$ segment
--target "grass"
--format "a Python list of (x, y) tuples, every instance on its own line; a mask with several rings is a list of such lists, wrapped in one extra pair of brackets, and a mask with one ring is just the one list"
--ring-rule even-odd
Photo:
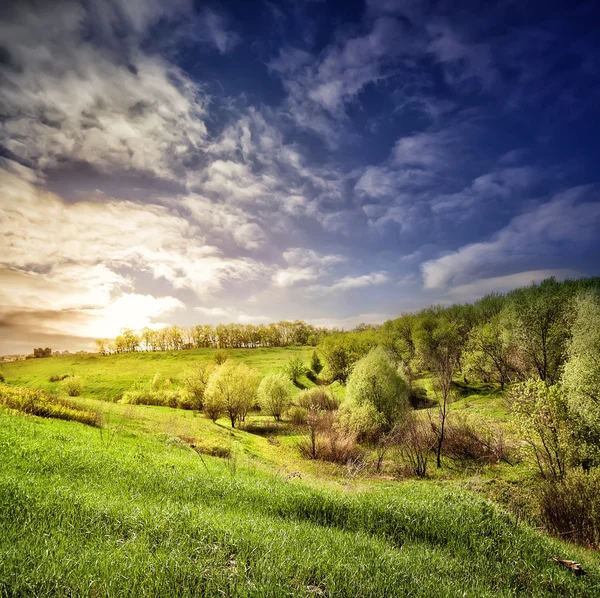
[[(212, 359), (214, 349), (167, 353), (61, 357), (3, 364), (0, 369), (7, 380), (0, 393), (21, 400), (21, 411), (27, 397), (102, 418), (102, 428), (89, 428), (76, 422), (17, 415), (13, 398), (12, 410), (0, 407), (0, 598), (22, 596), (385, 596), (600, 596), (600, 558), (584, 549), (542, 536), (522, 521), (537, 522), (527, 484), (535, 472), (526, 463), (458, 466), (448, 461), (441, 471), (431, 467), (429, 481), (399, 481), (365, 472), (357, 476), (339, 465), (303, 459), (297, 449), (302, 436), (295, 428), (252, 413), (240, 429), (232, 429), (224, 418), (215, 424), (194, 411), (117, 402), (126, 392), (148, 386), (157, 372), (173, 383), (168, 387), (176, 392), (184, 370)], [(511, 418), (501, 393), (494, 385), (468, 385), (457, 378), (451, 412), (509, 428)], [(262, 374), (283, 368), (288, 359), (299, 355), (308, 364), (312, 348), (230, 350), (230, 358), (257, 368)], [(58, 400), (50, 393), (63, 392), (61, 377), (81, 377), (84, 387), (80, 397)], [(589, 575), (579, 578), (549, 560), (554, 555), (582, 562)], [(517, 520), (494, 503), (507, 504), (520, 515)], [(431, 392), (431, 379), (425, 376), (416, 382)], [(345, 387), (335, 384), (336, 397), (343, 398)], [(302, 377), (299, 387), (315, 385)]]
[[(0, 596), (391, 596), (597, 596), (600, 592), (597, 557), (582, 550), (545, 538), (476, 495), (423, 482), (382, 485), (367, 492), (320, 481), (318, 485), (267, 474), (256, 468), (235, 466), (231, 459), (202, 458), (181, 441), (123, 426), (109, 441), (100, 431), (76, 423), (11, 415), (0, 413)], [(581, 560), (590, 574), (579, 578), (548, 560), (553, 555)]]
[[(81, 377), (85, 384), (82, 394), (89, 397), (111, 401), (118, 400), (124, 392), (133, 389), (136, 384), (142, 384), (152, 380), (156, 373), (160, 372), (164, 378), (170, 378), (176, 385), (184, 371), (198, 364), (204, 364), (211, 361), (216, 350), (212, 349), (160, 352), (145, 352), (118, 354), (105, 356), (97, 355), (76, 355), (26, 360), (0, 364), (0, 371), (4, 376), (7, 383), (40, 388), (48, 392), (57, 391), (60, 387), (60, 381), (50, 382), (50, 378), (67, 375)], [(234, 349), (227, 351), (233, 361), (241, 361), (265, 374), (283, 368), (288, 360), (297, 356), (308, 366), (314, 347), (285, 347), (281, 348)], [(303, 375), (299, 382), (306, 387), (315, 386)]]

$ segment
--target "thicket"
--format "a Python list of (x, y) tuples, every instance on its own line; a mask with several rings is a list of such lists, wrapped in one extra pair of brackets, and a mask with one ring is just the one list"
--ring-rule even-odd
[(40, 390), (24, 387), (17, 387), (0, 384), (0, 404), (10, 408), (29, 415), (75, 421), (93, 426), (100, 426), (100, 414), (93, 410), (81, 407), (65, 399), (49, 395)]

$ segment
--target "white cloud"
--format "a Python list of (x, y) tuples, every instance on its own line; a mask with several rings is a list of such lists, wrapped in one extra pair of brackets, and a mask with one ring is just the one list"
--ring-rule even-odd
[(272, 280), (276, 287), (287, 287), (295, 285), (301, 282), (316, 280), (324, 276), (333, 265), (343, 262), (345, 258), (339, 255), (324, 255), (312, 250), (304, 248), (290, 248), (283, 252), (283, 257), (289, 266), (278, 270), (273, 274)]
[(549, 201), (516, 217), (491, 240), (467, 245), (452, 253), (424, 263), (422, 269), (425, 288), (440, 288), (466, 284), (470, 281), (485, 277), (501, 268), (522, 268), (527, 261), (544, 256), (556, 242), (567, 242), (574, 244), (595, 239), (600, 225), (600, 204), (598, 200), (598, 189), (593, 186), (580, 186), (556, 195)]
[(55, 195), (39, 190), (8, 172), (0, 172), (0, 185), (4, 191), (0, 203), (0, 264), (13, 268), (49, 267), (71, 263), (93, 266), (101, 263), (112, 269), (123, 266), (149, 272), (156, 278), (163, 277), (176, 288), (189, 288), (200, 294), (218, 290), (225, 281), (246, 281), (260, 276), (264, 271), (264, 266), (248, 258), (224, 257), (217, 248), (206, 243), (201, 229), (192, 222), (170, 212), (165, 207), (153, 205), (141, 206), (131, 202), (105, 199), (101, 202), (91, 200), (67, 204)]
[[(0, 99), (4, 117), (0, 126), (0, 141), (16, 156), (41, 168), (58, 165), (65, 160), (86, 161), (102, 169), (112, 168), (146, 170), (164, 177), (174, 177), (173, 172), (186, 154), (204, 145), (207, 131), (204, 122), (206, 100), (196, 85), (176, 67), (155, 55), (147, 55), (140, 50), (136, 35), (154, 21), (164, 16), (166, 11), (158, 1), (136, 2), (96, 4), (91, 28), (101, 28), (100, 43), (96, 44), (86, 38), (90, 30), (86, 28), (88, 16), (82, 5), (73, 2), (41, 3), (32, 11), (27, 4), (0, 23), (0, 44), (9, 49), (11, 61), (0, 66), (3, 83), (0, 89)], [(102, 43), (114, 41), (116, 22), (133, 34), (127, 50), (117, 50)]]

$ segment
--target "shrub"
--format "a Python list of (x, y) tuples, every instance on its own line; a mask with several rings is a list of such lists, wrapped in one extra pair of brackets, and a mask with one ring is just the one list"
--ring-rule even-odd
[(475, 461), (479, 463), (495, 463), (507, 459), (510, 448), (505, 441), (504, 436), (501, 430), (495, 430), (487, 426), (477, 428), (464, 417), (457, 417), (447, 422), (446, 437), (443, 449), (443, 454), (453, 459)]
[(542, 517), (549, 530), (575, 542), (581, 543), (595, 549), (600, 548), (600, 469), (596, 468), (586, 472), (581, 469), (569, 471), (562, 480), (549, 479), (544, 481), (538, 490), (538, 498)]
[(158, 390), (164, 386), (164, 384), (161, 373), (160, 372), (156, 372), (153, 378), (151, 385), (152, 390)]
[(310, 368), (313, 373), (318, 377), (323, 368), (323, 366), (320, 360), (316, 351), (313, 351), (311, 358), (310, 364)]
[(273, 373), (264, 377), (258, 388), (257, 394), (260, 407), (273, 416), (276, 421), (279, 421), (289, 405), (291, 392), (291, 386), (285, 375), (278, 373)]
[(420, 477), (425, 477), (427, 472), (428, 463), (436, 443), (436, 438), (429, 422), (411, 412), (404, 422), (398, 436), (398, 443), (397, 450), (399, 455), (403, 461), (408, 467), (411, 473)]
[(343, 464), (360, 456), (356, 443), (356, 437), (352, 434), (342, 431), (335, 423), (334, 414), (330, 411), (324, 411), (312, 408), (308, 412), (306, 418), (307, 435), (298, 445), (301, 454), (307, 458), (328, 461)]
[(297, 383), (298, 379), (304, 374), (306, 369), (300, 357), (295, 357), (288, 360), (288, 361), (285, 367), (285, 373), (288, 377), (293, 383)]
[(75, 397), (80, 395), (83, 389), (84, 385), (83, 379), (78, 376), (70, 376), (62, 380), (62, 388), (67, 395)]
[(75, 421), (93, 426), (100, 426), (100, 414), (93, 410), (77, 406), (67, 400), (49, 396), (40, 390), (21, 387), (1, 386), (0, 391), (0, 403), (23, 413), (44, 417)]
[(158, 390), (142, 389), (124, 392), (121, 401), (122, 403), (136, 405), (165, 406), (174, 408), (178, 407), (181, 399), (181, 395), (179, 391), (164, 389)]
[(305, 425), (307, 420), (308, 410), (300, 406), (292, 406), (288, 411), (288, 416), (293, 425), (297, 426), (301, 426)]
[(312, 408), (319, 410), (332, 411), (338, 409), (340, 403), (333, 393), (331, 389), (329, 391), (322, 387), (314, 387), (314, 388), (303, 390), (298, 394), (297, 401), (297, 405), (309, 411)]
[(221, 365), (225, 363), (229, 358), (229, 353), (222, 349), (220, 349), (215, 352), (213, 356), (213, 360), (217, 365)]

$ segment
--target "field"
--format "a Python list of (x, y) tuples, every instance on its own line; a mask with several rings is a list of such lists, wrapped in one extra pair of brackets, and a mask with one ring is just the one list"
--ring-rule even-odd
[[(543, 535), (471, 489), (486, 487), (486, 470), (457, 475), (449, 471), (425, 481), (357, 474), (346, 467), (303, 459), (297, 449), (298, 433), (284, 424), (276, 425), (263, 416), (253, 416), (243, 430), (231, 430), (224, 418), (215, 423), (191, 411), (114, 402), (121, 393), (159, 373), (175, 382), (190, 363), (211, 359), (210, 349), (166, 354), (61, 357), (3, 364), (0, 370), (9, 385), (25, 385), (58, 391), (60, 384), (48, 382), (50, 376), (75, 373), (85, 380), (84, 393), (73, 402), (101, 411), (104, 426), (97, 428), (75, 422), (21, 415), (0, 407), (0, 596), (551, 596), (600, 596), (600, 558), (584, 549)], [(465, 389), (453, 409), (490, 419), (507, 417), (499, 394), (491, 388)], [(265, 373), (282, 367), (288, 358), (298, 355), (308, 362), (311, 348), (232, 351), (232, 359), (243, 361)], [(588, 575), (578, 576), (550, 560), (552, 556), (580, 561)], [(504, 482), (517, 484), (523, 468), (496, 466)]]

